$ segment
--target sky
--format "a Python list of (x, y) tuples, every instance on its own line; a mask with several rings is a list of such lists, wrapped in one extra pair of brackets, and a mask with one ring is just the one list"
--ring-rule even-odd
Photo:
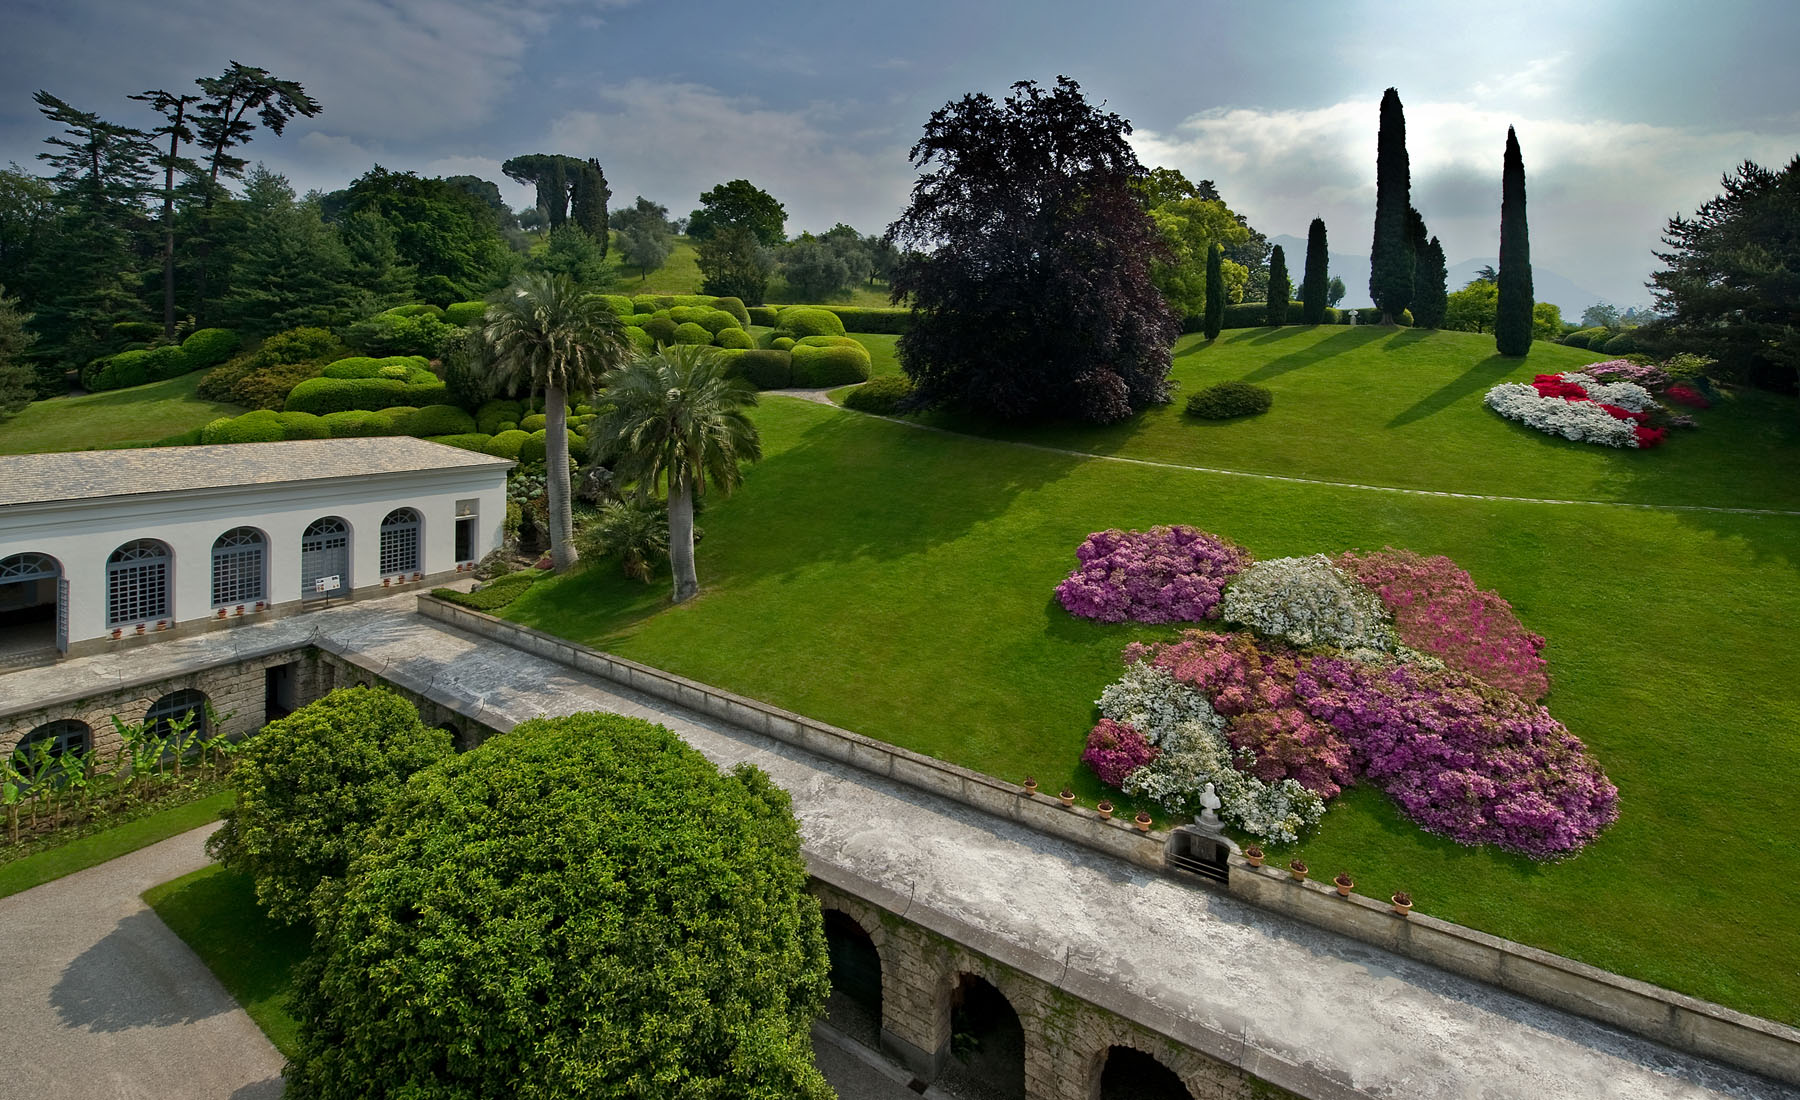
[(972, 91), (1001, 96), (1014, 81), (1074, 77), (1089, 97), (1130, 120), (1140, 160), (1215, 181), (1228, 204), (1266, 234), (1304, 237), (1313, 216), (1325, 218), (1334, 254), (1367, 255), (1372, 228), (1378, 102), (1391, 84), (1405, 103), (1414, 201), (1452, 263), (1497, 255), (1501, 160), (1507, 126), (1516, 126), (1526, 166), (1533, 261), (1620, 307), (1650, 304), (1645, 286), (1664, 223), (1718, 193), (1720, 176), (1746, 159), (1778, 167), (1800, 152), (1800, 70), (1788, 56), (1800, 33), (1800, 6), (1789, 0), (1510, 2), (1224, 4), (1159, 0), (1101, 4), (1086, 0), (917, 0), (905, 5), (524, 0), (309, 0), (303, 5), (191, 0), (125, 5), (112, 0), (7, 0), (0, 44), (0, 160), (31, 168), (49, 128), (30, 100), (38, 88), (121, 123), (154, 124), (127, 95), (153, 88), (185, 91), (233, 59), (303, 83), (324, 110), (253, 141), (245, 155), (287, 175), (298, 190), (339, 188), (370, 167), (490, 177), (516, 207), (532, 194), (498, 172), (504, 158), (539, 151), (599, 158), (619, 206), (642, 194), (684, 215), (715, 182), (745, 177), (786, 204), (790, 235), (843, 222), (878, 233), (904, 208), (915, 173), (908, 154), (930, 112)]

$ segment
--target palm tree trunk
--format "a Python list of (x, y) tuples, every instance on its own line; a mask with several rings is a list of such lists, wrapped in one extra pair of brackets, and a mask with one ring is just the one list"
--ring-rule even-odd
[(693, 530), (693, 501), (691, 488), (685, 483), (671, 479), (668, 510), (669, 516), (669, 544), (674, 586), (673, 603), (683, 603), (697, 594), (699, 589), (695, 565)]
[(557, 573), (564, 572), (577, 562), (578, 554), (573, 542), (571, 499), (565, 393), (559, 387), (547, 386), (545, 391), (547, 490), (552, 566)]

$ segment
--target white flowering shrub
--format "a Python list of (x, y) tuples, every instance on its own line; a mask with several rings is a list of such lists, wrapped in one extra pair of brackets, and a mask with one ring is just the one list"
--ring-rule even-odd
[(1299, 558), (1284, 558), (1254, 563), (1236, 576), (1227, 587), (1221, 603), (1222, 617), (1253, 629), (1266, 636), (1283, 639), (1297, 646), (1329, 646), (1343, 649), (1347, 655), (1366, 660), (1397, 652), (1399, 641), (1388, 612), (1374, 593), (1343, 573), (1323, 554)]
[(1127, 774), (1122, 787), (1129, 794), (1154, 800), (1172, 812), (1191, 814), (1199, 810), (1198, 797), (1209, 781), (1222, 801), (1218, 812), (1223, 820), (1266, 843), (1294, 843), (1302, 830), (1318, 822), (1325, 808), (1323, 799), (1290, 778), (1269, 784), (1240, 770), (1225, 732), (1225, 722), (1201, 694), (1175, 680), (1168, 672), (1139, 661), (1103, 691), (1098, 704), (1105, 718), (1130, 725), (1161, 750), (1155, 760)]
[(1562, 376), (1564, 381), (1574, 383), (1583, 387), (1593, 402), (1612, 404), (1632, 412), (1642, 412), (1659, 406), (1649, 390), (1638, 384), (1626, 381), (1602, 382), (1585, 373), (1569, 372)]
[(1543, 432), (1573, 441), (1593, 443), (1616, 447), (1635, 447), (1639, 445), (1634, 421), (1615, 418), (1596, 401), (1576, 401), (1543, 397), (1532, 385), (1519, 383), (1502, 383), (1489, 391), (1484, 400), (1486, 405), (1502, 416)]

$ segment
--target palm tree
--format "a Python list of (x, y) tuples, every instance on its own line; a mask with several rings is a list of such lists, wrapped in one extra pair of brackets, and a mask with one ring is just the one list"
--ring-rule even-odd
[(543, 394), (545, 400), (547, 487), (552, 567), (559, 573), (579, 559), (573, 540), (566, 409), (569, 394), (593, 394), (603, 375), (625, 361), (631, 350), (619, 319), (600, 301), (563, 275), (526, 273), (497, 296), (486, 312), (479, 336), (490, 377), (501, 385), (515, 386), (522, 383)]
[(643, 354), (626, 366), (609, 371), (602, 379), (608, 405), (590, 434), (590, 445), (597, 460), (616, 459), (615, 472), (624, 480), (636, 480), (640, 495), (648, 495), (666, 480), (668, 492), (669, 548), (674, 577), (674, 603), (684, 602), (698, 592), (693, 539), (694, 500), (709, 484), (727, 494), (742, 483), (740, 461), (759, 461), (762, 450), (757, 432), (744, 409), (757, 403), (757, 393), (743, 380), (727, 376), (723, 360), (707, 347), (678, 345)]

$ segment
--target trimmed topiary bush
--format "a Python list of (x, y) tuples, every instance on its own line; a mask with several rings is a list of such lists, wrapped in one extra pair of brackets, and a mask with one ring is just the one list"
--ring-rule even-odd
[(794, 346), (796, 346), (796, 342), (792, 337), (778, 336), (772, 336), (769, 343), (769, 347), (773, 350), (786, 351), (791, 351)]
[(1603, 346), (1597, 348), (1590, 341), (1589, 349), (1603, 351), (1606, 355), (1621, 356), (1640, 352), (1644, 350), (1642, 343), (1635, 334), (1628, 332), (1622, 332), (1606, 340)]
[(848, 332), (875, 334), (904, 335), (910, 327), (911, 310), (903, 307), (866, 307), (826, 306), (821, 308), (827, 309), (838, 317)]
[(799, 339), (808, 336), (845, 336), (845, 326), (836, 314), (822, 308), (802, 306), (793, 306), (782, 309), (778, 315), (775, 327), (779, 334)]
[(508, 459), (519, 459), (522, 445), (530, 438), (530, 433), (515, 428), (494, 434), (482, 451), (487, 454)]
[(728, 330), (738, 329), (740, 325), (739, 320), (734, 316), (726, 311), (713, 309), (702, 311), (702, 315), (696, 322), (715, 335)]
[(768, 306), (749, 306), (747, 310), (747, 323), (772, 327), (778, 323), (779, 308)]
[(699, 324), (712, 310), (696, 306), (679, 306), (669, 310), (669, 317), (679, 325), (691, 323)]
[(283, 429), (283, 438), (291, 440), (300, 439), (320, 439), (330, 437), (329, 426), (318, 416), (303, 412), (284, 412), (275, 413)]
[(746, 380), (759, 390), (782, 389), (791, 387), (792, 381), (791, 354), (787, 351), (757, 349), (734, 353), (731, 365), (733, 372)]
[(741, 324), (749, 324), (751, 319), (745, 303), (739, 298), (732, 296), (724, 296), (714, 299), (714, 307), (731, 315)]
[(877, 415), (894, 415), (913, 396), (913, 388), (909, 378), (903, 375), (887, 375), (874, 378), (850, 391), (845, 395), (843, 403), (845, 407)]
[(122, 352), (103, 362), (89, 388), (100, 391), (126, 388), (141, 385), (149, 381), (150, 350), (134, 350)]
[(490, 400), (482, 405), (476, 413), (477, 430), (484, 434), (492, 435), (502, 430), (499, 425), (509, 421), (515, 425), (524, 412), (519, 402), (510, 400)]
[(379, 411), (367, 410), (347, 410), (324, 414), (319, 418), (326, 428), (331, 438), (377, 437), (399, 434), (392, 417)]
[(1272, 405), (1272, 393), (1267, 387), (1239, 381), (1226, 381), (1203, 389), (1191, 395), (1186, 404), (1186, 414), (1202, 419), (1221, 420), (1260, 414), (1267, 411)]
[(519, 428), (528, 432), (542, 431), (546, 428), (547, 418), (544, 413), (532, 413), (521, 418), (518, 424)]
[(710, 346), (713, 339), (713, 334), (703, 326), (692, 322), (678, 324), (673, 333), (673, 343), (680, 345), (687, 345)]
[(829, 996), (829, 965), (818, 902), (810, 896), (789, 796), (752, 765), (725, 774), (668, 730), (633, 717), (593, 713), (528, 721), (432, 768), (395, 797), (363, 844), (335, 905), (325, 912), (291, 1001), (301, 1037), (286, 1077), (294, 1100), (346, 1100), (353, 1097), (730, 1097), (829, 1100), (833, 1093), (813, 1062), (808, 1029)]
[(258, 901), (276, 918), (294, 925), (310, 921), (310, 903), (321, 886), (343, 878), (353, 858), (364, 850), (366, 833), (413, 774), (454, 753), (451, 734), (425, 725), (413, 705), (390, 691), (359, 686), (339, 689), (269, 724), (237, 753), (231, 779), (238, 795), (206, 849), (228, 868), (253, 878)]
[(644, 323), (654, 318), (655, 314), (652, 312), (633, 314), (627, 321), (630, 326), (638, 327), (642, 327)]
[(487, 306), (485, 301), (476, 300), (453, 303), (443, 309), (443, 318), (446, 323), (467, 328), (480, 322), (484, 316)]
[(396, 418), (396, 428), (401, 434), (423, 437), (466, 434), (475, 433), (477, 429), (475, 418), (461, 408), (446, 404), (436, 404), (415, 409), (402, 418)]
[(436, 376), (430, 371), (427, 361), (422, 357), (393, 356), (384, 358), (350, 357), (327, 364), (320, 373), (323, 378), (344, 379), (369, 379), (382, 378), (402, 381), (412, 384), (424, 384), (436, 381)]
[(677, 327), (673, 321), (666, 317), (653, 317), (640, 327), (656, 344), (665, 345), (674, 344)]
[(655, 351), (656, 342), (643, 328), (635, 326), (625, 326), (624, 333), (634, 349), (646, 353)]
[(863, 347), (860, 342), (848, 336), (808, 336), (795, 341), (796, 345), (800, 345), (816, 347)]
[(234, 332), (220, 328), (206, 328), (195, 331), (184, 340), (180, 347), (188, 362), (190, 370), (206, 369), (223, 363), (236, 353), (241, 343), (239, 336)]
[(610, 294), (601, 294), (596, 296), (609, 312), (622, 319), (630, 318), (635, 311), (634, 303), (630, 297)]
[(194, 369), (191, 361), (183, 349), (175, 345), (164, 345), (142, 352), (146, 357), (149, 381), (161, 381), (185, 375)]
[(740, 328), (733, 327), (724, 329), (717, 334), (716, 339), (717, 346), (728, 349), (754, 349), (755, 341), (748, 332)]
[(491, 436), (478, 433), (446, 435), (425, 437), (427, 441), (483, 454)]
[(672, 299), (665, 299), (655, 295), (644, 294), (632, 297), (634, 313), (643, 314), (653, 314), (659, 310), (668, 308), (674, 304)]
[(287, 397), (284, 408), (289, 411), (311, 412), (319, 415), (352, 410), (375, 410), (402, 405), (417, 407), (447, 403), (448, 393), (443, 383), (411, 384), (394, 379), (376, 378), (343, 378), (321, 377), (306, 380), (296, 385)]
[(163, 333), (162, 325), (149, 322), (116, 322), (111, 327), (115, 339), (127, 342), (142, 342), (147, 344), (161, 337)]
[(381, 312), (376, 316), (406, 318), (423, 316), (441, 320), (445, 315), (445, 310), (435, 305), (427, 304), (411, 304), (394, 307)]
[(822, 347), (800, 344), (791, 351), (792, 386), (803, 388), (822, 388), (865, 381), (870, 377), (871, 361), (868, 352), (861, 345)]
[(266, 410), (250, 412), (233, 418), (221, 418), (208, 423), (202, 430), (200, 442), (207, 445), (234, 444), (256, 442), (280, 441), (288, 438), (284, 427), (279, 418), (281, 414)]

